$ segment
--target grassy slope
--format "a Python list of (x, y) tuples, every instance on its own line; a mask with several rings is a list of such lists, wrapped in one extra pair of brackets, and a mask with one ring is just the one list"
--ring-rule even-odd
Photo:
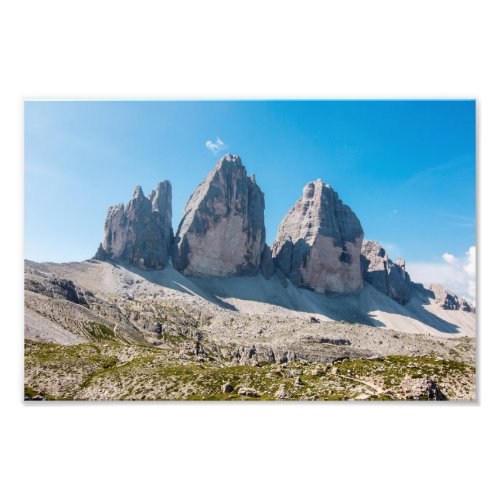
[[(267, 400), (276, 399), (275, 393), (282, 387), (288, 399), (348, 400), (353, 399), (434, 399), (435, 393), (424, 389), (433, 384), (438, 386), (441, 394), (448, 399), (474, 399), (475, 368), (457, 361), (426, 357), (391, 356), (377, 360), (346, 360), (332, 364), (307, 363), (303, 362), (257, 366), (234, 366), (221, 358), (210, 354), (201, 357), (188, 350), (179, 351), (179, 337), (166, 350), (151, 346), (125, 345), (109, 339), (110, 332), (98, 332), (106, 334), (94, 342), (71, 346), (25, 341), (25, 397), (30, 398), (39, 393), (47, 399), (74, 400), (170, 400), (195, 399), (218, 400)], [(258, 396), (238, 395), (238, 389), (249, 386), (258, 392)], [(235, 388), (234, 392), (223, 394), (221, 388), (224, 383), (229, 383)]]

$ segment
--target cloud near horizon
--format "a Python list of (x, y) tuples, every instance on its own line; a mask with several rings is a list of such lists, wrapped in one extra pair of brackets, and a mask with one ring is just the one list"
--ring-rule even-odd
[(445, 252), (441, 257), (443, 262), (419, 262), (407, 263), (407, 270), (414, 282), (421, 282), (428, 286), (431, 283), (440, 283), (446, 288), (469, 300), (475, 304), (476, 302), (476, 246), (471, 246), (466, 253), (464, 257), (458, 257), (452, 254)]
[(218, 136), (216, 140), (217, 141), (213, 142), (211, 140), (207, 140), (205, 144), (208, 149), (213, 153), (215, 154), (220, 152), (227, 148), (227, 146)]

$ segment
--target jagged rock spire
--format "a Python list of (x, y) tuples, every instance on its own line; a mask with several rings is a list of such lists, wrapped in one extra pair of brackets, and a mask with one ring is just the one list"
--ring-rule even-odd
[(132, 197), (125, 208), (122, 203), (109, 208), (106, 216), (104, 232), (104, 239), (95, 256), (96, 259), (106, 259), (124, 261), (145, 269), (163, 269), (167, 264), (173, 237), (172, 228), (172, 189), (169, 181), (162, 181), (152, 193), (146, 198), (140, 186), (136, 187)]
[(400, 303), (405, 304), (409, 302), (411, 298), (412, 283), (409, 275), (405, 269), (405, 261), (402, 259), (397, 259), (394, 263), (389, 257), (386, 252), (378, 242), (369, 240), (363, 242), (361, 259), (363, 275), (364, 280), (369, 283), (380, 292), (390, 297)]

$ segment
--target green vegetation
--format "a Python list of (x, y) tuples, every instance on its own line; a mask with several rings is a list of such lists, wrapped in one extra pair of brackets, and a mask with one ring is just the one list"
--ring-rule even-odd
[(37, 396), (38, 392), (34, 390), (30, 387), (26, 385), (24, 387), (24, 395), (25, 399), (31, 399), (36, 396)]
[(93, 339), (100, 341), (101, 340), (115, 340), (116, 336), (113, 330), (106, 326), (100, 323), (88, 323), (84, 325), (85, 329), (90, 335)]
[[(201, 344), (205, 351), (203, 356), (195, 354), (196, 341), (182, 336), (168, 336), (169, 343), (161, 348), (152, 346), (126, 345), (107, 339), (114, 332), (96, 323), (92, 328), (97, 342), (70, 346), (26, 341), (25, 352), (25, 394), (27, 398), (47, 394), (46, 399), (63, 399), (200, 400), (268, 400), (280, 397), (287, 399), (347, 400), (436, 399), (436, 393), (448, 399), (474, 399), (475, 367), (456, 361), (428, 357), (390, 356), (383, 359), (367, 359), (345, 360), (331, 364), (300, 362), (254, 366), (233, 365), (229, 360), (215, 354), (207, 355), (211, 346)], [(253, 388), (258, 396), (238, 395), (239, 388)], [(234, 392), (222, 393), (222, 386), (226, 383), (232, 384)]]
[(40, 392), (34, 390), (34, 389), (27, 385), (25, 385), (24, 388), (24, 399), (27, 400), (55, 400), (59, 398), (57, 398), (44, 391), (40, 391)]

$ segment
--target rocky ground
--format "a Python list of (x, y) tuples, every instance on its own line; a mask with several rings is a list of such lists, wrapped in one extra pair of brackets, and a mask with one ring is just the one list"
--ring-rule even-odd
[(25, 368), (25, 397), (32, 399), (83, 400), (169, 400), (200, 399), (204, 400), (235, 399), (268, 400), (278, 399), (301, 400), (394, 400), (411, 399), (422, 400), (474, 399), (475, 369), (466, 363), (434, 357), (395, 356), (353, 359), (344, 358), (331, 363), (308, 362), (304, 360), (280, 363), (258, 363), (251, 365), (241, 365), (230, 356), (225, 358), (216, 350), (210, 351), (210, 346), (200, 346), (184, 338), (180, 338), (166, 347), (128, 345), (107, 341), (68, 346), (26, 341)]
[(89, 261), (63, 265), (26, 263), (25, 280), (25, 398), (30, 399), (100, 400), (121, 399), (253, 399), (475, 399), (475, 337), (461, 334), (410, 333), (329, 318), (309, 311), (293, 311), (276, 304), (267, 304), (257, 309), (253, 300), (250, 314), (240, 309), (226, 297), (212, 293), (203, 283), (189, 280), (175, 271), (147, 272), (103, 262)]

